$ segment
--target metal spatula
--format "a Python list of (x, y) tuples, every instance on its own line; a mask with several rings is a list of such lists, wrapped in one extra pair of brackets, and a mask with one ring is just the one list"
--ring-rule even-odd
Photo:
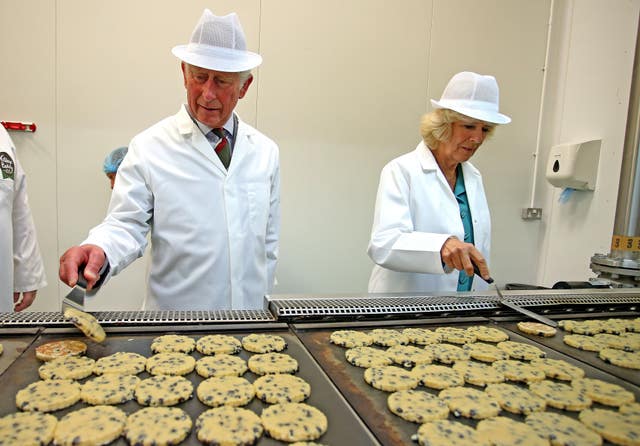
[(84, 267), (81, 267), (78, 272), (78, 279), (76, 284), (68, 294), (63, 298), (62, 303), (62, 313), (68, 307), (72, 307), (82, 311), (84, 311), (84, 304), (86, 296), (86, 291), (87, 283), (83, 273), (84, 271)]
[[(505, 299), (501, 291), (495, 283), (493, 278), (489, 277), (489, 279), (484, 279), (487, 283), (491, 284), (493, 283), (499, 298), (499, 303), (520, 313), (538, 321), (549, 326), (554, 327), (558, 326), (557, 322), (519, 306)], [(481, 278), (480, 272), (476, 264), (473, 264), (474, 269), (474, 273)]]

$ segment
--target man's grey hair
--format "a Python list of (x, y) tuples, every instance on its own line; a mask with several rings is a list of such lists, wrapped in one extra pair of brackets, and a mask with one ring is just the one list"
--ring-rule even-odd
[[(240, 83), (242, 85), (250, 78), (252, 74), (251, 70), (248, 70), (244, 71), (238, 72)], [(184, 65), (189, 69), (195, 65), (193, 65), (183, 61)]]
[(246, 81), (252, 74), (251, 70), (247, 70), (245, 71), (239, 72), (239, 77), (241, 85), (242, 83), (243, 85)]

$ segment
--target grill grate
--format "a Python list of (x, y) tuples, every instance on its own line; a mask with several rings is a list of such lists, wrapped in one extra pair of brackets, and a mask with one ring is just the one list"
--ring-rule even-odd
[[(265, 310), (216, 310), (214, 311), (107, 311), (91, 313), (101, 325), (117, 325), (121, 326), (132, 325), (196, 324), (207, 323), (236, 322), (275, 322), (273, 315)], [(0, 313), (0, 327), (37, 326), (65, 326), (69, 325), (60, 312), (20, 312), (18, 313)]]
[[(92, 313), (101, 324), (107, 326), (133, 326), (255, 322), (269, 322), (293, 320), (373, 319), (403, 317), (444, 316), (454, 314), (458, 316), (497, 314), (508, 312), (500, 303), (496, 295), (470, 296), (472, 295), (453, 295), (352, 296), (326, 297), (269, 297), (269, 310), (162, 311), (105, 311)], [(535, 309), (546, 314), (599, 310), (604, 311), (637, 311), (640, 307), (640, 293), (607, 291), (579, 293), (542, 293), (537, 291), (530, 294), (505, 293), (505, 299), (522, 307)], [(21, 312), (17, 313), (0, 313), (0, 327), (49, 326), (69, 326), (60, 312)]]
[(569, 304), (582, 305), (599, 305), (636, 304), (640, 304), (640, 294), (636, 295), (632, 295), (619, 293), (595, 294), (583, 294), (577, 293), (575, 294), (564, 294), (559, 296), (549, 295), (537, 296), (539, 295), (509, 295), (507, 300), (523, 306), (556, 306), (560, 305), (564, 306)]
[[(470, 296), (421, 296), (348, 297), (308, 298), (270, 298), (270, 308), (279, 320), (286, 319), (298, 320), (354, 318), (389, 318), (407, 316), (440, 316), (454, 313), (459, 316), (468, 315), (505, 313), (512, 311), (504, 309), (496, 295)], [(588, 312), (595, 307), (609, 311), (627, 310), (636, 311), (640, 306), (640, 294), (606, 293), (599, 294), (585, 293), (561, 294), (536, 295), (514, 294), (505, 295), (505, 299), (522, 307), (543, 307), (546, 314), (555, 311), (565, 313), (586, 308)]]
[(353, 298), (303, 299), (272, 300), (272, 311), (280, 318), (292, 317), (335, 316), (380, 316), (408, 314), (464, 312), (476, 312), (480, 310), (491, 310), (499, 306), (494, 300), (469, 297), (439, 296), (408, 296), (406, 297)]

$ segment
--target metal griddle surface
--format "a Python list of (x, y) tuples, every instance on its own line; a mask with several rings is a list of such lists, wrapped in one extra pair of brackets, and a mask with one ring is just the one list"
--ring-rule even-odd
[(0, 343), (3, 347), (3, 352), (0, 356), (0, 375), (11, 366), (12, 363), (24, 353), (32, 342), (34, 342), (37, 337), (37, 330), (30, 335), (26, 334), (18, 335), (4, 335), (0, 334)]
[[(136, 352), (147, 357), (151, 356), (150, 344), (153, 338), (159, 335), (172, 333), (188, 335), (196, 339), (207, 334), (228, 334), (240, 339), (249, 333), (266, 332), (283, 336), (289, 347), (284, 351), (298, 360), (300, 371), (295, 374), (309, 382), (312, 388), (311, 397), (304, 402), (319, 408), (328, 418), (328, 430), (318, 441), (333, 445), (343, 444), (368, 446), (378, 444), (362, 422), (311, 357), (294, 334), (281, 324), (276, 324), (279, 328), (266, 331), (262, 329), (239, 331), (224, 330), (201, 332), (182, 331), (139, 334), (109, 334), (106, 341), (101, 345), (79, 336), (74, 336), (77, 331), (62, 332), (58, 329), (56, 334), (44, 334), (27, 349), (25, 353), (14, 362), (0, 378), (0, 386), (3, 390), (3, 396), (0, 400), (0, 416), (17, 411), (15, 404), (15, 395), (18, 390), (39, 379), (37, 368), (42, 363), (35, 358), (35, 347), (49, 341), (63, 339), (76, 339), (85, 341), (88, 346), (87, 356), (96, 359), (120, 351)], [(201, 403), (195, 394), (196, 387), (204, 379), (194, 371), (185, 376), (194, 384), (194, 394), (192, 399), (172, 407), (180, 407), (188, 413), (195, 425), (196, 418), (209, 407)], [(129, 414), (143, 408), (135, 400), (117, 406)], [(266, 404), (256, 398), (246, 407), (259, 415)], [(79, 402), (69, 408), (52, 413), (59, 418), (67, 413), (89, 405)], [(267, 446), (286, 444), (263, 435), (256, 445)], [(194, 428), (182, 445), (199, 445)], [(252, 383), (258, 376), (248, 370), (243, 376)], [(252, 354), (243, 350), (239, 356), (247, 360)], [(126, 441), (121, 437), (112, 445), (127, 445)], [(146, 371), (137, 375), (142, 379), (150, 376)], [(203, 356), (195, 350), (191, 355), (197, 359)], [(79, 381), (84, 382), (91, 377)]]
[[(436, 320), (425, 320), (414, 323), (378, 323), (374, 326), (369, 324), (347, 323), (313, 324), (297, 324), (292, 326), (305, 346), (325, 371), (382, 444), (386, 446), (407, 445), (416, 444), (410, 439), (417, 431), (419, 425), (404, 420), (390, 412), (387, 406), (387, 398), (389, 393), (378, 390), (368, 385), (364, 380), (364, 369), (350, 365), (344, 357), (345, 348), (330, 344), (329, 339), (332, 332), (339, 329), (349, 329), (369, 331), (374, 328), (391, 328), (400, 329), (411, 327), (434, 329), (440, 326), (451, 326), (463, 328), (473, 325), (487, 325), (499, 328), (496, 324), (488, 320), (455, 318), (449, 323), (442, 319)], [(634, 385), (587, 364), (579, 363), (574, 359), (545, 345), (538, 344), (516, 333), (509, 332), (510, 340), (533, 344), (545, 351), (548, 358), (561, 359), (585, 369), (586, 377), (595, 378), (620, 385), (635, 394), (636, 400), (640, 400), (640, 387)], [(564, 411), (548, 407), (546, 411), (567, 415), (577, 419), (577, 412)], [(475, 427), (479, 421), (453, 417), (450, 413), (449, 418)], [(499, 414), (520, 421), (524, 421), (524, 416), (503, 411)], [(438, 391), (424, 387), (417, 387), (437, 396)], [(595, 402), (592, 407), (612, 409)], [(465, 384), (465, 386), (482, 390), (482, 387)]]

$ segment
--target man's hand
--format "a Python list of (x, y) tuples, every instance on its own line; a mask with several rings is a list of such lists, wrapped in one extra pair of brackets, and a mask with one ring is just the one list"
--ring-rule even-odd
[(84, 277), (87, 282), (87, 291), (91, 290), (100, 277), (98, 273), (101, 269), (105, 261), (106, 257), (105, 252), (98, 245), (87, 245), (75, 246), (69, 249), (60, 257), (59, 279), (72, 288), (77, 284), (78, 278), (78, 272), (80, 267), (84, 266)]
[(36, 298), (37, 290), (32, 291), (18, 292), (14, 292), (13, 295), (14, 307), (14, 311), (21, 311), (25, 309), (31, 305)]
[(490, 279), (490, 274), (489, 269), (485, 260), (481, 253), (477, 250), (473, 244), (463, 242), (454, 236), (446, 240), (441, 249), (441, 256), (442, 260), (449, 268), (453, 268), (460, 271), (464, 270), (466, 274), (470, 277), (474, 275), (473, 264), (477, 265), (483, 279)]

